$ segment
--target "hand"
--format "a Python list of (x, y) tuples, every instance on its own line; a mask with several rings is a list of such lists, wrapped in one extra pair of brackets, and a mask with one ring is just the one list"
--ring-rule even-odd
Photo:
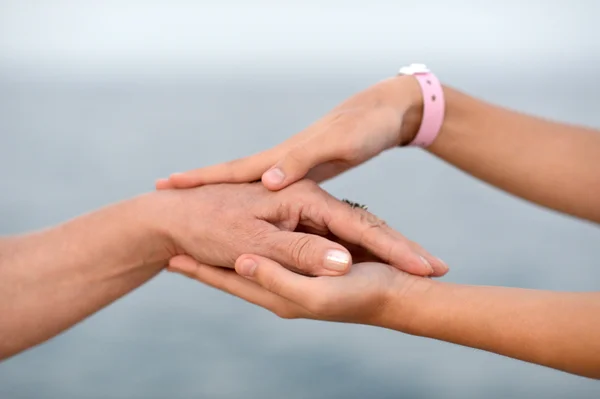
[(355, 264), (347, 275), (335, 277), (306, 277), (288, 271), (275, 261), (255, 255), (242, 255), (236, 262), (235, 271), (218, 268), (196, 262), (188, 258), (176, 257), (172, 258), (167, 270), (179, 273), (263, 307), (281, 317), (287, 319), (302, 318), (383, 326), (389, 324), (386, 320), (393, 319), (396, 326), (398, 320), (410, 320), (411, 305), (407, 299), (414, 290), (425, 291), (431, 284), (431, 280), (401, 272), (388, 265), (380, 263), (365, 263)]
[[(213, 185), (187, 190), (171, 190), (154, 193), (170, 199), (163, 208), (168, 217), (165, 227), (173, 243), (170, 257), (185, 254), (189, 255), (201, 263), (232, 268), (237, 258), (244, 253), (252, 253), (268, 257), (295, 271), (312, 275), (339, 275), (347, 272), (352, 262), (352, 256), (343, 244), (358, 246), (370, 252), (368, 259), (380, 259), (412, 274), (440, 276), (449, 270), (440, 260), (430, 255), (417, 244), (409, 241), (372, 214), (359, 208), (354, 208), (334, 198), (313, 182), (305, 180), (278, 192), (271, 192), (259, 184), (229, 184)], [(329, 240), (325, 236), (335, 236), (342, 244)]]
[(251, 156), (222, 164), (171, 175), (168, 179), (159, 179), (156, 184), (157, 189), (184, 188), (223, 182), (235, 183), (256, 181), (260, 179), (269, 190), (279, 190), (301, 179), (305, 176), (317, 182), (322, 182), (366, 161), (386, 150), (411, 141), (419, 127), (422, 110), (422, 94), (416, 79), (410, 76), (400, 76), (383, 81), (352, 97), (334, 109), (327, 115), (308, 128), (279, 145), (273, 148)]

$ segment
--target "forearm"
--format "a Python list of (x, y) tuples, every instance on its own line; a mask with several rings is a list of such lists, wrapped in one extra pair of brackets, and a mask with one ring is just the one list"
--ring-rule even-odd
[[(442, 159), (472, 175), (508, 192), (538, 204), (563, 212), (600, 223), (600, 131), (551, 121), (523, 114), (490, 104), (448, 87), (444, 87), (446, 110), (444, 122), (438, 137), (428, 150)], [(405, 141), (414, 136), (422, 114), (422, 98), (419, 106), (413, 106), (407, 117), (405, 128)]]
[(600, 293), (574, 293), (541, 291), (511, 288), (467, 286), (429, 281), (416, 284), (403, 299), (399, 295), (395, 298), (396, 306), (406, 306), (406, 301), (411, 304), (410, 318), (402, 320), (395, 318), (392, 311), (385, 326), (412, 334), (441, 340), (479, 349), (593, 378), (600, 378)]
[(122, 202), (74, 219), (57, 227), (19, 237), (4, 238), (0, 242), (0, 359), (5, 358), (54, 336), (137, 287), (158, 273), (165, 263), (161, 254), (165, 248), (159, 232), (153, 230), (146, 215), (151, 214), (153, 205), (145, 195), (132, 200)]

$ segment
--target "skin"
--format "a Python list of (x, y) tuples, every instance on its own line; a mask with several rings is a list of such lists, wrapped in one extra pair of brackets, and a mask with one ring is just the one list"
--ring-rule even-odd
[[(381, 259), (418, 274), (436, 276), (446, 274), (447, 268), (416, 244), (409, 241), (367, 212), (358, 212), (325, 192), (312, 181), (303, 181), (278, 192), (269, 191), (259, 184), (222, 184), (186, 190), (172, 190), (150, 193), (103, 208), (44, 231), (0, 239), (0, 359), (4, 359), (51, 338), (143, 284), (163, 270), (171, 258), (181, 256), (200, 262), (232, 269), (237, 258), (247, 252), (267, 255), (297, 272), (309, 275), (335, 276), (348, 272), (352, 259)], [(328, 260), (332, 250), (338, 252), (332, 265)], [(340, 262), (345, 254), (346, 262)]]
[[(169, 270), (184, 274), (265, 307), (284, 317), (302, 317), (376, 325), (481, 349), (593, 378), (600, 378), (600, 296), (598, 292), (583, 293), (552, 292), (496, 287), (479, 287), (445, 284), (399, 272), (385, 265), (355, 265), (349, 275), (333, 278), (321, 277), (311, 280), (285, 272), (272, 260), (249, 253), (238, 258), (236, 266), (237, 275), (227, 271), (218, 271), (207, 264), (200, 264), (186, 257), (172, 258)], [(600, 224), (600, 167), (595, 167), (600, 159), (600, 131), (585, 127), (565, 124), (520, 113), (484, 102), (444, 85), (445, 117), (439, 135), (427, 151), (471, 175), (515, 195), (540, 205)], [(308, 128), (277, 146), (255, 155), (225, 163), (176, 174), (157, 181), (157, 189), (190, 187), (219, 182), (241, 182), (259, 179), (270, 190), (279, 190), (304, 177), (320, 182), (338, 175), (387, 150), (408, 144), (413, 140), (420, 125), (423, 111), (423, 98), (417, 81), (411, 76), (399, 76), (381, 82), (351, 97)], [(256, 266), (243, 266), (251, 258)]]
[(381, 263), (356, 263), (348, 274), (335, 277), (306, 277), (293, 273), (270, 259), (254, 255), (245, 255), (238, 258), (235, 271), (198, 263), (185, 257), (172, 259), (171, 269), (269, 310), (282, 318), (291, 319), (300, 318), (371, 325), (395, 330), (409, 334), (432, 338), (484, 350), (591, 378), (600, 379), (600, 292), (557, 292), (499, 287), (481, 287), (446, 283), (408, 274)]
[[(452, 88), (443, 86), (446, 108), (444, 122), (437, 138), (427, 151), (471, 175), (515, 195), (540, 205), (595, 222), (600, 224), (600, 168), (594, 168), (600, 158), (600, 131), (585, 127), (569, 125), (523, 114), (484, 102)], [(175, 174), (156, 183), (158, 189), (192, 187), (210, 183), (254, 181), (261, 178), (264, 186), (272, 190), (279, 190), (306, 176), (320, 183), (368, 160), (384, 151), (411, 142), (420, 126), (423, 102), (418, 82), (411, 76), (400, 76), (383, 81), (348, 99), (311, 126), (279, 145), (258, 154), (222, 164)]]

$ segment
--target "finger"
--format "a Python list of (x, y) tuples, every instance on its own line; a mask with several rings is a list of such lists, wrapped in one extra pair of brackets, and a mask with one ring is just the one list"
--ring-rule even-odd
[(445, 262), (441, 259), (434, 256), (430, 254), (419, 244), (411, 240), (410, 245), (414, 252), (418, 253), (421, 256), (432, 266), (433, 270), (431, 277), (440, 277), (445, 275), (449, 270), (449, 268)]
[(188, 255), (178, 255), (171, 258), (168, 265), (167, 270), (170, 271), (175, 271), (179, 273), (194, 274), (196, 273), (197, 269), (201, 264), (192, 257)]
[(223, 163), (193, 170), (181, 173), (172, 174), (168, 179), (170, 184), (173, 188), (189, 188), (204, 185), (220, 183), (241, 183), (254, 181), (259, 179), (264, 172), (276, 162), (277, 156), (281, 151), (276, 147), (275, 148), (246, 157)]
[(277, 296), (285, 298), (298, 305), (304, 307), (302, 304), (307, 302), (307, 299), (316, 296), (316, 285), (312, 284), (312, 278), (300, 275), (288, 270), (278, 263), (270, 259), (256, 255), (242, 255), (236, 260), (235, 271), (240, 275), (254, 281), (262, 287)]
[(351, 253), (352, 259), (353, 264), (369, 262), (381, 263), (385, 263), (383, 260), (364, 248), (360, 246), (355, 244), (349, 243), (334, 236), (330, 234), (331, 235), (325, 236), (329, 239), (342, 245)]
[(360, 245), (385, 262), (399, 269), (415, 275), (427, 276), (433, 274), (434, 270), (427, 260), (415, 252), (410, 246), (408, 240), (392, 229), (383, 221), (368, 211), (358, 208), (353, 208), (333, 198), (329, 207), (331, 212), (330, 219), (327, 224), (332, 233), (342, 239), (354, 244)]
[(360, 263), (369, 262), (384, 263), (382, 259), (379, 258), (369, 251), (358, 245), (350, 243), (341, 239), (330, 233), (329, 229), (324, 226), (313, 226), (300, 224), (296, 229), (295, 232), (300, 232), (310, 234), (319, 235), (333, 242), (335, 242), (343, 246), (351, 255), (353, 264)]
[(305, 177), (313, 167), (325, 162), (335, 160), (335, 148), (316, 138), (312, 138), (299, 142), (290, 149), (277, 163), (263, 174), (261, 179), (266, 188), (273, 190), (280, 190)]
[(234, 270), (202, 264), (187, 255), (183, 255), (172, 258), (169, 264), (168, 270), (172, 272), (181, 274), (240, 298), (246, 301), (264, 308), (273, 312), (279, 316), (285, 318), (306, 317), (306, 311), (288, 300), (273, 293), (263, 288), (258, 284), (239, 275)]
[(296, 232), (276, 231), (269, 235), (258, 247), (255, 253), (262, 256), (267, 256), (295, 271), (312, 276), (335, 276), (342, 275), (349, 271), (352, 261), (351, 255), (345, 247), (321, 236)]
[(324, 182), (334, 177), (338, 176), (352, 167), (344, 162), (338, 161), (332, 161), (330, 162), (326, 162), (316, 166), (307, 173), (306, 178), (315, 182), (320, 183)]
[(169, 179), (163, 178), (159, 178), (161, 179), (156, 180), (155, 184), (155, 188), (158, 190), (162, 190), (169, 189), (173, 188), (170, 183)]

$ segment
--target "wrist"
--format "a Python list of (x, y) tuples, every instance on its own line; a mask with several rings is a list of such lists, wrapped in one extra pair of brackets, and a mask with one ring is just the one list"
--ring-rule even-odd
[(423, 113), (423, 97), (421, 88), (418, 82), (413, 76), (403, 75), (398, 75), (380, 82), (379, 86), (381, 95), (380, 98), (382, 102), (398, 116), (397, 138), (396, 143), (401, 146), (406, 145), (412, 141), (416, 135), (420, 127)]
[(398, 76), (398, 87), (396, 88), (404, 97), (406, 102), (403, 111), (402, 123), (399, 134), (399, 146), (406, 146), (414, 140), (420, 128), (422, 121), (424, 107), (422, 90), (416, 78), (412, 76)]
[(423, 310), (423, 306), (428, 302), (426, 299), (430, 295), (432, 290), (436, 290), (441, 284), (428, 278), (399, 273), (397, 278), (393, 282), (390, 289), (385, 294), (385, 305), (382, 309), (381, 316), (378, 321), (377, 325), (381, 327), (395, 330), (410, 334), (415, 334), (417, 330), (415, 321)]
[(141, 195), (131, 200), (135, 216), (136, 229), (142, 232), (143, 249), (142, 260), (144, 264), (151, 264), (162, 263), (167, 264), (169, 259), (178, 254), (177, 249), (171, 228), (173, 203), (173, 196), (169, 194), (169, 191), (158, 191)]

